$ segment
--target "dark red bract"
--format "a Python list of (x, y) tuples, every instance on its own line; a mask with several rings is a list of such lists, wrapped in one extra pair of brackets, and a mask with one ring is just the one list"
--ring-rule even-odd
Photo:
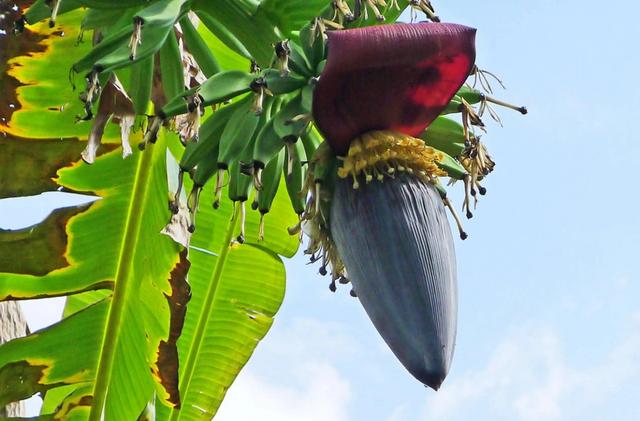
[(313, 114), (318, 127), (337, 155), (346, 154), (353, 139), (369, 131), (378, 130), (394, 130), (416, 137), (441, 113), (469, 75), (475, 60), (475, 29), (456, 24), (430, 23), (404, 24), (400, 23), (340, 31), (328, 32), (328, 60), (315, 91), (313, 101)]

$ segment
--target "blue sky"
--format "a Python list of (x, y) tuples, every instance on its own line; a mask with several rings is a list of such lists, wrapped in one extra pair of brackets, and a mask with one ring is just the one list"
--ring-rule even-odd
[[(640, 114), (635, 101), (640, 93), (636, 73), (640, 63), (637, 56), (640, 27), (636, 21), (640, 8), (636, 2), (622, 1), (607, 3), (571, 0), (434, 2), (442, 19), (478, 27), (478, 65), (501, 75), (509, 90), (495, 95), (530, 108), (527, 116), (499, 109), (505, 128), (492, 124), (484, 139), (498, 165), (486, 183), (488, 194), (480, 203), (474, 219), (465, 223), (470, 239), (457, 242), (460, 306), (457, 348), (452, 370), (439, 393), (424, 388), (404, 370), (376, 333), (357, 300), (349, 297), (347, 287), (332, 295), (325, 279), (301, 255), (288, 262), (288, 288), (285, 302), (272, 330), (229, 392), (218, 419), (229, 421), (255, 420), (634, 420), (640, 418), (640, 271), (637, 265), (640, 233), (637, 164), (640, 148), (635, 126)], [(54, 201), (50, 198), (35, 205), (0, 201), (2, 226), (24, 226), (43, 218)]]

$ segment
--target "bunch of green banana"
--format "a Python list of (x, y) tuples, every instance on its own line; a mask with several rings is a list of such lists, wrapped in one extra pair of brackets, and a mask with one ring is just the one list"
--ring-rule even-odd
[[(186, 203), (189, 213), (188, 231), (194, 232), (201, 193), (210, 184), (214, 193), (213, 208), (219, 209), (225, 185), (240, 222), (235, 242), (251, 241), (245, 232), (246, 203), (253, 196), (251, 208), (261, 213), (257, 241), (264, 239), (264, 223), (279, 188), (284, 185), (299, 223), (288, 232), (301, 235), (303, 226), (310, 239), (305, 252), (321, 262), (320, 274), (331, 274), (330, 290), (335, 291), (337, 283), (348, 283), (346, 265), (372, 318), (403, 363), (425, 383), (437, 389), (444, 378), (422, 370), (425, 364), (442, 365), (440, 375), (448, 370), (455, 334), (453, 312), (446, 302), (439, 303), (447, 325), (423, 328), (424, 320), (441, 321), (432, 314), (412, 318), (407, 325), (419, 332), (418, 351), (403, 343), (404, 333), (385, 325), (380, 299), (396, 305), (387, 278), (411, 265), (412, 254), (393, 251), (399, 265), (376, 269), (367, 259), (382, 255), (383, 243), (400, 231), (407, 239), (414, 233), (421, 235), (419, 253), (433, 246), (436, 262), (428, 261), (426, 271), (402, 278), (409, 285), (428, 272), (447, 281), (438, 297), (444, 297), (455, 283), (454, 254), (444, 209), (450, 210), (463, 240), (467, 235), (446, 191), (444, 178), (464, 183), (465, 196), (462, 208), (468, 219), (485, 187), (480, 184), (495, 166), (478, 132), (487, 130), (482, 118), (486, 114), (499, 123), (493, 104), (526, 114), (526, 109), (495, 99), (487, 77), (495, 77), (475, 64), (474, 29), (450, 24), (416, 24), (411, 33), (402, 24), (342, 31), (396, 18), (406, 6), (439, 23), (430, 0), (333, 0), (304, 18), (305, 25), (292, 31), (286, 22), (270, 19), (266, 0), (36, 0), (15, 28), (47, 19), (53, 27), (57, 16), (75, 10), (85, 10), (82, 31), (92, 31), (93, 49), (74, 63), (70, 73), (83, 75), (87, 86), (79, 96), (86, 108), (81, 120), (92, 120), (106, 85), (113, 76), (130, 83), (124, 87), (139, 120), (148, 119), (140, 149), (156, 140), (161, 129), (178, 131), (184, 147), (179, 163), (178, 185), (169, 208), (178, 214), (185, 174), (194, 181)], [(205, 30), (228, 49), (253, 62), (249, 70), (225, 69), (206, 43)], [(447, 340), (440, 350), (442, 361), (428, 361), (420, 353), (431, 344), (428, 337), (433, 329)], [(372, 216), (363, 231), (351, 223), (363, 210), (378, 206), (386, 217)], [(399, 309), (388, 317), (401, 319), (423, 304), (414, 302), (418, 294), (407, 294), (404, 300), (416, 306)], [(357, 250), (352, 244), (372, 238), (381, 243), (379, 249)], [(432, 90), (447, 72), (456, 83)], [(462, 83), (471, 76), (478, 80), (484, 92)], [(371, 91), (377, 91), (393, 104), (378, 104)], [(415, 216), (410, 203), (418, 203), (427, 211)], [(367, 290), (365, 279), (378, 279), (376, 288)], [(384, 40), (387, 44), (375, 42), (363, 48), (371, 39)], [(403, 218), (387, 218), (395, 212)], [(403, 36), (406, 42), (394, 45)], [(385, 291), (381, 299), (375, 291)]]
[[(292, 37), (273, 42), (272, 66), (256, 73), (235, 70), (223, 71), (197, 28), (198, 20), (228, 47), (246, 57), (252, 58), (249, 51), (223, 18), (238, 12), (214, 7), (211, 2), (179, 0), (156, 1), (142, 0), (124, 0), (115, 5), (109, 0), (37, 0), (25, 14), (23, 22), (32, 23), (49, 18), (54, 25), (55, 16), (86, 7), (83, 29), (93, 31), (96, 42), (93, 49), (73, 65), (72, 72), (86, 72), (87, 88), (80, 97), (86, 103), (84, 119), (90, 119), (104, 84), (112, 73), (128, 69), (130, 82), (128, 92), (138, 116), (148, 115), (152, 99), (156, 106), (142, 145), (154, 141), (162, 126), (171, 126), (172, 119), (182, 115), (193, 126), (192, 139), (184, 139), (186, 147), (181, 163), (181, 169), (195, 177), (196, 189), (201, 189), (216, 174), (215, 207), (219, 206), (226, 172), (232, 170), (231, 180), (238, 180), (239, 160), (243, 154), (243, 177), (252, 176), (254, 186), (260, 196), (265, 168), (284, 153), (287, 185), (295, 212), (301, 214), (306, 203), (299, 175), (305, 171), (300, 151), (310, 158), (322, 140), (316, 130), (310, 129), (312, 101), (315, 84), (326, 62), (326, 32), (332, 20), (347, 24), (367, 15), (367, 9), (378, 18), (397, 8), (397, 2), (385, 3), (377, 0), (355, 1), (352, 10), (346, 1), (335, 2)], [(501, 105), (526, 114), (526, 109), (497, 100), (468, 85), (463, 85), (442, 114), (460, 113), (463, 124), (442, 117), (438, 118), (422, 136), (426, 143), (440, 152), (443, 157), (438, 165), (451, 179), (464, 181), (467, 194), (464, 208), (468, 217), (472, 216), (469, 197), (487, 191), (478, 183), (493, 169), (493, 163), (472, 127), (485, 128), (481, 118), (485, 111), (498, 120), (490, 104)], [(183, 64), (183, 50), (188, 50), (208, 80), (201, 84), (186, 86)], [(409, 3), (412, 8), (424, 12), (430, 19), (437, 21), (431, 3), (423, 0)], [(152, 98), (154, 73), (159, 73), (163, 99)], [(475, 67), (474, 74), (484, 88), (491, 91), (486, 75), (494, 76)], [(200, 128), (200, 117), (208, 105), (217, 109)], [(269, 109), (268, 117), (264, 115), (263, 107)]]

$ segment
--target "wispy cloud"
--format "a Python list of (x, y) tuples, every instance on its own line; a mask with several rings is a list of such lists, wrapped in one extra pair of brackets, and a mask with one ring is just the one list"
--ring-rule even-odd
[[(294, 371), (282, 372), (283, 380), (282, 384), (274, 384), (259, 378), (252, 374), (241, 374), (236, 385), (231, 388), (228, 395), (221, 408), (216, 420), (227, 421), (250, 421), (261, 420), (266, 421), (297, 420), (320, 421), (332, 420), (339, 421), (348, 420), (347, 408), (350, 397), (350, 386), (331, 365), (311, 362), (306, 364), (297, 365)], [(303, 386), (299, 388), (292, 385), (291, 379), (283, 379), (289, 376), (295, 377)]]
[(525, 328), (506, 337), (495, 349), (491, 358), (482, 368), (464, 374), (461, 380), (448, 384), (437, 394), (430, 396), (425, 406), (423, 419), (469, 419), (470, 414), (474, 414), (474, 419), (543, 420), (562, 420), (579, 419), (604, 405), (608, 405), (608, 400), (626, 386), (640, 382), (640, 321), (636, 314), (629, 318), (632, 327), (621, 342), (611, 345), (605, 357), (586, 366), (578, 366), (569, 361), (560, 336), (552, 327)]
[(274, 362), (278, 371), (278, 380), (274, 381), (274, 374), (263, 376), (251, 365), (265, 367), (260, 361), (251, 361), (230, 389), (216, 419), (222, 421), (289, 420), (312, 421), (345, 421), (349, 419), (348, 408), (351, 397), (351, 386), (334, 364), (337, 355), (344, 353), (352, 356), (359, 346), (351, 339), (344, 325), (333, 323), (326, 323), (318, 320), (297, 318), (293, 320), (286, 328), (275, 330), (258, 349), (256, 357)]

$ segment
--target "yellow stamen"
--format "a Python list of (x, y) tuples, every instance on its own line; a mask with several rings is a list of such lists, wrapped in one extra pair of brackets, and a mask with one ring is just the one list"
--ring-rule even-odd
[(365, 134), (352, 142), (347, 156), (341, 158), (342, 166), (337, 170), (338, 177), (343, 178), (352, 177), (354, 181), (354, 189), (359, 187), (358, 177), (364, 176), (366, 183), (374, 179), (382, 181), (384, 172), (391, 176), (397, 171), (416, 175), (425, 181), (432, 181), (435, 177), (447, 175), (436, 163), (443, 159), (443, 155), (427, 145), (421, 140), (401, 133), (386, 131), (373, 131)]

